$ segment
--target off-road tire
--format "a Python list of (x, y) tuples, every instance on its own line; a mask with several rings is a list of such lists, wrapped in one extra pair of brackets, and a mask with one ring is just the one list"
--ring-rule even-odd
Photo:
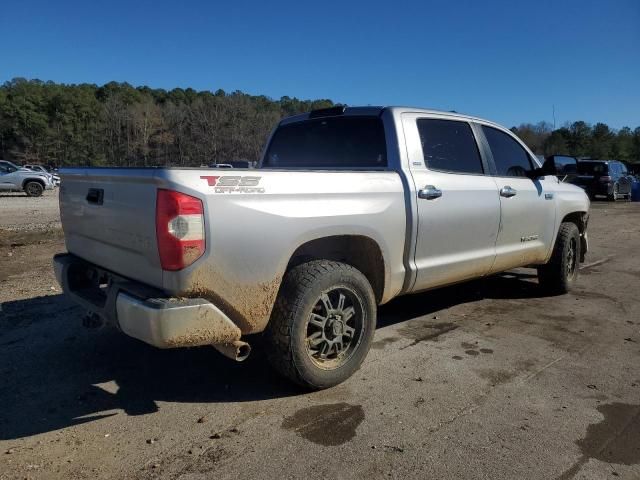
[[(285, 276), (266, 333), (266, 346), (268, 359), (274, 368), (286, 378), (308, 389), (317, 390), (332, 387), (346, 380), (359, 369), (369, 350), (375, 330), (377, 313), (375, 295), (369, 282), (363, 274), (352, 266), (338, 262), (325, 260), (317, 260), (301, 264), (291, 269)], [(307, 331), (312, 311), (323, 293), (341, 288), (347, 289), (356, 296), (361, 312), (361, 325), (358, 342), (354, 344), (353, 350), (343, 364), (331, 369), (324, 369), (314, 363), (309, 353)]]
[(40, 182), (34, 181), (28, 181), (24, 186), (24, 190), (28, 197), (38, 197), (42, 195), (44, 188)]
[[(569, 222), (565, 222), (560, 225), (559, 230), (551, 258), (547, 264), (538, 267), (538, 278), (540, 286), (548, 293), (557, 295), (569, 292), (575, 283), (578, 275), (579, 264), (581, 256), (581, 243), (579, 231), (576, 224)], [(569, 253), (572, 248), (574, 253)]]

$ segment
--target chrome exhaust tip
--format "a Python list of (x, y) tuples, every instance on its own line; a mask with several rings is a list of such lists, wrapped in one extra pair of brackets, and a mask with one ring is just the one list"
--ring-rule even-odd
[(251, 348), (249, 344), (240, 340), (237, 340), (230, 343), (214, 344), (213, 347), (225, 356), (233, 360), (240, 362), (246, 360), (251, 352)]
[(95, 313), (91, 312), (87, 312), (85, 316), (82, 319), (82, 324), (84, 328), (91, 329), (98, 329), (103, 327), (106, 323), (103, 317)]

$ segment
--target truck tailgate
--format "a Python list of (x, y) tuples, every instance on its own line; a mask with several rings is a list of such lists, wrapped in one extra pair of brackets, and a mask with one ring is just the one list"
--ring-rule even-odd
[(105, 269), (158, 288), (162, 288), (162, 273), (156, 241), (155, 220), (156, 195), (159, 180), (155, 175), (156, 169), (65, 169), (62, 173), (62, 185), (60, 191), (60, 213), (68, 251)]

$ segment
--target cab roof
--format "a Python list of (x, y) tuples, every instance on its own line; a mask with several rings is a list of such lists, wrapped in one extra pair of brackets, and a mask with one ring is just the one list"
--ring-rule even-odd
[(329, 108), (314, 110), (304, 113), (284, 118), (280, 121), (280, 125), (282, 125), (316, 118), (342, 116), (380, 116), (384, 110), (389, 110), (395, 113), (406, 113), (410, 112), (417, 113), (422, 113), (432, 115), (442, 115), (459, 118), (461, 120), (466, 120), (483, 122), (496, 125), (494, 122), (478, 117), (463, 114), (453, 111), (448, 111), (415, 107), (399, 106), (344, 106), (339, 105)]

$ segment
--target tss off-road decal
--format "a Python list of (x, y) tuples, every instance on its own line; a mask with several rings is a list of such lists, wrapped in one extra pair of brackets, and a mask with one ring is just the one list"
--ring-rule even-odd
[(223, 176), (201, 176), (200, 178), (207, 181), (208, 185), (214, 187), (214, 191), (217, 193), (264, 193), (265, 189), (258, 186), (261, 179), (259, 176), (232, 176), (227, 175)]

